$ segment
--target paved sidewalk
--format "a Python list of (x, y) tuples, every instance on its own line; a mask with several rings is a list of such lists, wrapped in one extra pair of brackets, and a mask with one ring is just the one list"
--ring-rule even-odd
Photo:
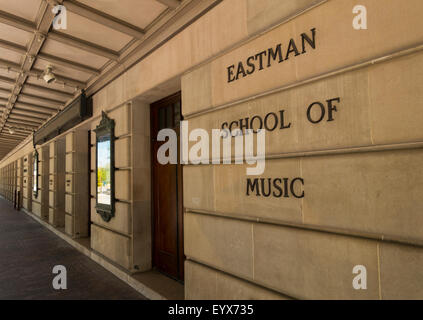
[[(96, 263), (94, 262), (22, 212), (15, 211), (10, 203), (0, 197), (0, 299), (146, 299), (143, 296)], [(54, 265), (64, 265), (67, 270), (67, 290), (54, 290), (52, 284), (53, 279), (56, 275), (52, 272)]]

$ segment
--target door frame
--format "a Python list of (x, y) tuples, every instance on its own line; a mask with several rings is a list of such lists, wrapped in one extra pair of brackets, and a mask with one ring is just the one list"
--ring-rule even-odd
[[(156, 236), (155, 225), (155, 215), (156, 193), (157, 181), (155, 181), (155, 175), (154, 166), (157, 161), (157, 156), (154, 149), (154, 142), (156, 142), (158, 130), (157, 112), (158, 108), (180, 101), (182, 110), (181, 91), (178, 92), (153, 103), (150, 106), (150, 138), (151, 142), (150, 146), (151, 160), (151, 214), (152, 256), (152, 263), (153, 269), (156, 265), (157, 257), (155, 251)], [(183, 218), (184, 214), (183, 207), (183, 170), (182, 165), (179, 160), (180, 158), (180, 144), (178, 140), (178, 154), (177, 177), (177, 199), (178, 203), (177, 208), (178, 212), (177, 223), (177, 239), (178, 243), (177, 247), (178, 269), (178, 280), (183, 282), (184, 278), (184, 260), (185, 262), (184, 246), (183, 227), (184, 223)], [(181, 113), (181, 122), (182, 120), (182, 111)]]

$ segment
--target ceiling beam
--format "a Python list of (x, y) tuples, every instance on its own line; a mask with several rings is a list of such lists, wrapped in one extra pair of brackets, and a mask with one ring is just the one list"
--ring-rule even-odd
[[(15, 130), (16, 133), (20, 135), (26, 135), (27, 133), (33, 131), (30, 129), (21, 129), (24, 127), (18, 127), (13, 125), (7, 124), (7, 127), (5, 123), (5, 128), (7, 129), (11, 129)], [(3, 133), (10, 134), (8, 131), (4, 131)], [(24, 130), (26, 131), (23, 131)]]
[[(78, 48), (104, 57), (109, 59), (116, 60), (119, 58), (119, 54), (112, 50), (95, 44), (90, 42), (67, 35), (53, 30), (48, 33), (48, 37), (53, 40), (69, 45), (74, 46)], [(16, 28), (30, 32), (36, 32), (37, 30), (36, 26), (32, 22), (0, 10), (0, 22)], [(5, 42), (4, 45), (8, 45), (14, 51), (22, 49), (17, 46), (10, 46), (10, 42)]]
[(0, 39), (0, 47), (13, 51), (17, 53), (25, 55), (27, 50), (26, 47), (20, 45), (4, 40)]
[(23, 139), (18, 141), (17, 141), (11, 144), (5, 145), (0, 151), (4, 153), (8, 153), (9, 151), (13, 149), (18, 145), (20, 144)]
[(180, 1), (176, 0), (155, 0), (157, 1), (168, 7), (172, 9), (174, 9), (180, 5), (181, 4)]
[(17, 139), (21, 139), (26, 137), (27, 135), (26, 133), (16, 132), (16, 131), (12, 134), (9, 133), (5, 135), (12, 137), (13, 137)]
[(28, 117), (31, 119), (35, 119), (40, 121), (43, 122), (50, 117), (47, 116), (44, 116), (31, 113), (25, 112), (24, 110), (24, 112), (17, 110), (14, 108), (10, 116), (17, 116)]
[[(53, 40), (73, 46), (77, 47), (83, 50), (91, 52), (96, 54), (114, 60), (118, 60), (119, 54), (112, 50), (89, 42), (81, 39), (79, 39), (53, 30), (48, 33), (48, 37)], [(37, 32), (36, 26), (30, 21), (23, 19), (19, 17), (0, 10), (0, 23), (3, 23), (13, 27), (33, 33), (33, 32)]]
[[(7, 132), (5, 129), (5, 131), (0, 134), (3, 135), (7, 135), (13, 137), (19, 138), (19, 136), (26, 136), (26, 133), (18, 132), (12, 133), (14, 134), (9, 133), (8, 129)], [(10, 126), (10, 127), (15, 128), (14, 126)]]
[(40, 126), (36, 123), (32, 123), (28, 121), (26, 121), (20, 120), (20, 121), (8, 119), (7, 121), (10, 123), (18, 125), (20, 125), (26, 126), (36, 129)]
[(14, 131), (19, 133), (22, 135), (18, 136), (23, 139), (24, 139), (33, 133), (33, 131), (29, 131), (25, 132), (23, 131), (19, 131), (15, 128), (13, 128)]
[(0, 152), (3, 156), (4, 155), (8, 153), (17, 146), (20, 142), (20, 141), (11, 145), (6, 146), (0, 150)]
[(13, 92), (11, 91), (6, 89), (0, 88), (0, 92), (8, 94), (11, 94)]
[(2, 135), (0, 135), (0, 145), (7, 144), (13, 144), (17, 142), (15, 141), (22, 139), (18, 137), (14, 138), (10, 139), (12, 138), (7, 137)]
[(43, 102), (51, 103), (55, 105), (57, 104), (61, 106), (64, 106), (66, 102), (61, 100), (57, 100), (55, 99), (42, 97), (38, 95), (27, 93), (23, 93), (21, 92), (19, 96), (21, 97), (33, 99)]
[(37, 57), (39, 59), (52, 63), (76, 70), (91, 74), (100, 75), (100, 71), (94, 68), (75, 62), (44, 53), (39, 53)]
[(27, 127), (28, 126), (18, 125), (13, 125), (6, 123), (5, 126), (6, 128), (13, 127), (14, 129), (18, 129), (23, 130), (26, 132), (33, 132), (33, 128)]
[(50, 113), (53, 114), (59, 111), (60, 109), (55, 107), (55, 108), (50, 107), (46, 106), (41, 106), (29, 103), (21, 102), (22, 101), (18, 101), (14, 104), (17, 106), (23, 109), (30, 110), (42, 110), (46, 112), (46, 113)]
[[(26, 117), (11, 114), (10, 113), (7, 121), (11, 120), (12, 121), (15, 123), (19, 123), (20, 122), (28, 124), (32, 126), (37, 126), (37, 127), (43, 122), (40, 120), (37, 121), (37, 120)], [(11, 117), (13, 118), (10, 118)]]
[(32, 130), (26, 130), (19, 128), (18, 128), (11, 126), (8, 125), (7, 127), (5, 124), (5, 127), (7, 130), (12, 129), (16, 132), (17, 132), (24, 135), (25, 136), (27, 136), (32, 133)]
[(43, 102), (48, 103), (52, 103), (50, 104), (64, 106), (65, 104), (65, 102), (59, 100), (48, 98), (43, 97), (36, 95), (25, 93), (20, 93), (20, 96), (27, 98), (33, 99), (43, 103)]
[(19, 140), (17, 139), (11, 139), (7, 137), (3, 137), (3, 134), (0, 134), (0, 143), (4, 144), (3, 143), (3, 142), (12, 144), (16, 142), (16, 140)]
[[(59, 95), (61, 95), (67, 98), (73, 98), (74, 96), (73, 94), (63, 91), (46, 87), (39, 85), (31, 84), (27, 82), (26, 81), (25, 86), (26, 88), (36, 90), (43, 91), (47, 93)], [(2, 80), (0, 76), (0, 81)]]
[[(8, 103), (7, 103), (0, 122), (0, 133), (2, 132), (17, 99), (27, 78), (27, 74), (32, 68), (35, 60), (34, 58), (38, 53), (44, 43), (45, 37), (40, 37), (38, 33), (47, 32), (49, 29), (54, 17), (48, 13), (44, 3), (43, 2), (37, 15), (37, 20), (39, 23), (36, 27), (31, 37), (31, 39), (28, 45), (26, 53), (21, 60), (18, 69), (9, 61), (1, 60), (0, 62), (9, 65), (8, 68), (14, 67), (13, 68), (20, 71), (20, 74), (17, 78), (14, 87), (11, 92)], [(47, 19), (50, 19), (49, 26), (46, 26)]]
[[(44, 72), (43, 70), (33, 69), (26, 72), (22, 70), (21, 66), (20, 65), (13, 62), (2, 59), (0, 59), (0, 66), (2, 66), (8, 68), (13, 71), (19, 73), (26, 73), (31, 76), (38, 78), (42, 78), (42, 76)], [(56, 80), (69, 86), (72, 86), (80, 88), (84, 88), (86, 84), (83, 82), (70, 78), (69, 78), (55, 74)]]
[(21, 139), (21, 137), (14, 135), (9, 134), (9, 133), (2, 132), (0, 135), (3, 139), (7, 139), (13, 142), (13, 141)]
[(25, 139), (25, 137), (15, 139), (11, 139), (8, 137), (6, 137), (0, 136), (0, 144), (3, 145), (3, 144), (6, 145), (13, 145), (18, 142), (18, 144), (20, 140)]
[(0, 82), (1, 82), (9, 84), (14, 85), (16, 80), (11, 78), (0, 76)]
[(145, 33), (144, 31), (137, 27), (129, 24), (126, 22), (118, 19), (103, 12), (97, 10), (93, 8), (80, 3), (78, 3), (71, 1), (64, 1), (63, 5), (67, 8), (66, 9), (90, 20), (96, 22), (105, 26), (138, 39), (142, 39)]
[(121, 57), (118, 62), (110, 62), (102, 71), (102, 75), (97, 78), (90, 79), (85, 90), (88, 96), (97, 92), (129, 69), (130, 69), (148, 56), (178, 34), (188, 26), (224, 0), (185, 0), (174, 10), (167, 10), (146, 28), (146, 34), (143, 40), (137, 40), (129, 49), (122, 53)]
[(18, 120), (18, 121), (22, 120), (27, 121), (34, 123), (42, 124), (45, 121), (42, 119), (36, 118), (29, 116), (20, 115), (13, 113), (13, 110), (12, 112), (9, 116), (9, 119)]
[(2, 156), (7, 154), (12, 150), (18, 145), (19, 145), (21, 141), (18, 142), (12, 145), (6, 147), (1, 150), (0, 149), (0, 153), (2, 154)]
[(9, 98), (0, 97), (0, 102), (2, 102), (2, 113), (4, 113), (7, 108), (8, 103), (9, 105), (10, 94), (12, 93), (11, 91), (0, 88), (0, 92), (7, 93), (9, 96)]
[[(84, 88), (86, 84), (83, 82), (70, 78), (63, 76), (62, 76), (55, 74), (56, 80), (56, 82), (64, 83), (66, 85), (80, 88)], [(31, 76), (36, 77), (41, 79), (43, 75), (44, 71), (42, 70), (37, 69), (33, 69), (28, 72), (28, 74)], [(1, 60), (0, 62), (1, 64)]]
[[(43, 53), (39, 53), (36, 57), (45, 61), (59, 65), (91, 74), (100, 75), (100, 71), (94, 68), (75, 62), (58, 57), (48, 54)], [(16, 52), (20, 54), (25, 55), (27, 51), (26, 47), (4, 40), (0, 40), (0, 47)]]
[(32, 32), (36, 31), (36, 27), (35, 24), (30, 21), (26, 20), (14, 15), (0, 10), (0, 23), (1, 23), (20, 29), (28, 32)]
[(14, 126), (9, 124), (5, 124), (5, 128), (11, 128), (21, 131), (19, 132), (29, 133), (27, 132), (32, 132), (32, 130), (28, 128), (24, 127)]
[(32, 115), (36, 117), (42, 117), (46, 119), (50, 117), (53, 113), (48, 113), (37, 111), (29, 110), (17, 107), (16, 106), (13, 110), (14, 113), (26, 115)]
[(13, 62), (2, 59), (0, 59), (0, 66), (2, 66), (6, 68), (8, 68), (13, 71), (18, 73), (21, 72), (21, 65), (17, 64)]
[(12, 140), (14, 141), (6, 140), (0, 140), (0, 146), (4, 147), (1, 149), (4, 150), (9, 148), (13, 148), (18, 144), (19, 144), (21, 140)]
[[(31, 133), (25, 133), (24, 135), (20, 136), (20, 140), (16, 140), (16, 142), (15, 143), (20, 141), (28, 137)], [(1, 145), (1, 141), (0, 143)], [(15, 131), (16, 133), (16, 130)]]
[(39, 123), (35, 123), (30, 121), (18, 119), (8, 119), (7, 121), (11, 123), (11, 124), (20, 125), (30, 126), (33, 130), (37, 130), (40, 126), (40, 124)]
[(78, 48), (82, 50), (87, 51), (106, 58), (113, 60), (118, 60), (120, 54), (110, 49), (94, 44), (84, 40), (73, 37), (69, 35), (65, 34), (52, 30), (48, 34), (48, 38), (64, 44)]

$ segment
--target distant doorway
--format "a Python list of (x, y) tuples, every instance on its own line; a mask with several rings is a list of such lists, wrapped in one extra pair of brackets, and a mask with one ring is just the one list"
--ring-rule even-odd
[(180, 164), (176, 165), (161, 165), (157, 160), (157, 151), (164, 142), (160, 142), (156, 140), (159, 131), (166, 128), (174, 129), (179, 137), (179, 126), (181, 119), (181, 94), (177, 93), (151, 105), (151, 140), (152, 162), (152, 189), (153, 255), (153, 266), (162, 272), (176, 279), (180, 280), (184, 279), (183, 225), (182, 184), (182, 167)]

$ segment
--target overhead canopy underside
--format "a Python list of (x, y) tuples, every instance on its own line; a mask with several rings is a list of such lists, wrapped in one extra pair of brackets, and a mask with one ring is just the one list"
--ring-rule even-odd
[[(4, 157), (31, 133), (60, 111), (82, 90), (97, 82), (108, 72), (119, 65), (122, 59), (141, 47), (151, 30), (164, 23), (183, 3), (178, 0), (86, 0), (71, 1), (39, 0), (0, 0), (0, 160)], [(63, 5), (66, 9), (66, 29), (57, 30), (52, 26), (55, 15), (52, 10), (55, 5)], [(42, 77), (48, 65), (57, 80), (48, 84)]]

